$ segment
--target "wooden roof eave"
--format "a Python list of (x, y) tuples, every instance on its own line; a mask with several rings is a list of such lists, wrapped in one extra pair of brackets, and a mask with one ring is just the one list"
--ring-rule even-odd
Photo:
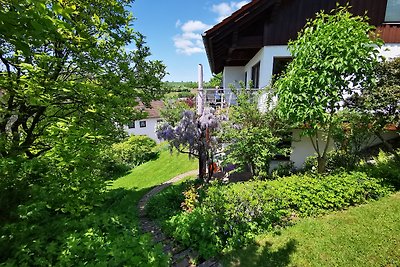
[(234, 32), (239, 27), (244, 23), (248, 22), (252, 17), (256, 16), (260, 13), (271, 7), (281, 0), (253, 0), (224, 20), (205, 32), (202, 36), (204, 45), (212, 73), (217, 73), (222, 71), (221, 66), (216, 66), (216, 56), (214, 48), (214, 43), (223, 42), (225, 38)]

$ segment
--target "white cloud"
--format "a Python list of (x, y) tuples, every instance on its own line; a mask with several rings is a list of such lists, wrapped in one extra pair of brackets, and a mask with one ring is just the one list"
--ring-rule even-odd
[(178, 53), (187, 55), (191, 55), (196, 53), (200, 53), (204, 52), (204, 48), (202, 40), (201, 33), (212, 27), (198, 20), (191, 20), (179, 25), (183, 33), (177, 35), (173, 38), (174, 44)]
[(197, 21), (190, 20), (188, 21), (182, 25), (181, 29), (185, 32), (189, 32), (204, 31), (211, 27), (210, 26), (203, 23), (203, 22), (196, 20)]
[[(184, 23), (183, 24), (181, 20), (177, 20), (175, 24), (176, 27), (181, 29), (181, 33), (173, 37), (174, 44), (176, 49), (177, 53), (181, 54), (190, 55), (197, 53), (204, 53), (204, 46), (202, 40), (201, 33), (202, 33), (213, 26), (208, 25), (198, 20), (189, 20)], [(218, 15), (217, 21), (219, 22), (230, 15), (241, 7), (250, 1), (237, 1), (235, 2), (223, 2), (219, 4), (212, 6), (211, 11)]]
[(211, 10), (218, 15), (217, 21), (219, 22), (230, 15), (234, 12), (239, 9), (243, 6), (249, 2), (250, 1), (240, 1), (238, 2), (224, 2), (212, 6)]

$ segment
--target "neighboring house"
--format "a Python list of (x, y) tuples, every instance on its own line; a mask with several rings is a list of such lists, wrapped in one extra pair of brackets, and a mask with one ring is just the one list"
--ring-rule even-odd
[(150, 107), (147, 107), (142, 104), (140, 104), (136, 107), (148, 115), (146, 118), (139, 120), (133, 121), (126, 126), (124, 126), (125, 131), (130, 135), (134, 134), (135, 135), (145, 135), (149, 137), (158, 143), (161, 141), (157, 138), (156, 131), (157, 122), (158, 123), (162, 121), (160, 114), (160, 110), (163, 106), (163, 101), (153, 101), (150, 103)]
[[(223, 86), (226, 95), (230, 95), (229, 85), (239, 86), (241, 80), (248, 88), (251, 80), (252, 88), (263, 88), (269, 85), (273, 76), (282, 72), (291, 58), (287, 45), (288, 41), (296, 39), (299, 31), (305, 26), (307, 19), (314, 18), (316, 13), (322, 10), (329, 11), (335, 8), (337, 2), (342, 5), (349, 3), (351, 7), (350, 12), (356, 15), (364, 15), (366, 11), (371, 24), (377, 27), (377, 29), (385, 43), (381, 50), (381, 54), (387, 58), (400, 57), (400, 0), (253, 0), (227, 18), (204, 33), (203, 39), (212, 73), (223, 73)], [(306, 157), (314, 154), (314, 152), (309, 141), (299, 137), (297, 129), (293, 132), (292, 153), (290, 157), (296, 167), (301, 167)], [(392, 132), (391, 137), (399, 136)]]

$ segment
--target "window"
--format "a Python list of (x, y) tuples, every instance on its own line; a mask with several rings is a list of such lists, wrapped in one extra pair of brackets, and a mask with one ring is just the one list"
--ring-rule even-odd
[(128, 123), (128, 128), (130, 129), (135, 128), (135, 121), (132, 121)]
[(400, 22), (400, 0), (387, 0), (387, 4), (385, 18), (385, 22)]
[(247, 87), (247, 72), (246, 70), (244, 77), (244, 85), (246, 89)]
[(283, 74), (283, 73), (286, 69), (288, 64), (292, 61), (292, 58), (290, 57), (274, 57), (273, 62), (273, 81)]
[(140, 121), (139, 124), (141, 128), (147, 127), (146, 126), (146, 121)]
[(259, 84), (260, 68), (260, 62), (256, 63), (252, 68), (251, 78), (253, 85), (252, 83), (253, 88), (259, 88)]

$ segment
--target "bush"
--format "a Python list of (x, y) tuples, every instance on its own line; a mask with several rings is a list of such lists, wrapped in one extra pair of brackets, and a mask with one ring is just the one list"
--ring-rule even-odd
[(215, 183), (209, 187), (203, 200), (196, 206), (192, 212), (179, 212), (166, 221), (166, 229), (169, 234), (186, 246), (191, 246), (198, 250), (201, 256), (207, 258), (245, 244), (256, 235), (265, 231), (269, 231), (278, 226), (284, 226), (297, 217), (313, 216), (340, 209), (353, 205), (364, 203), (371, 199), (376, 199), (388, 193), (391, 189), (382, 185), (378, 179), (370, 178), (365, 174), (360, 172), (353, 172), (326, 176), (310, 175), (296, 175), (271, 181), (259, 181), (226, 185)]
[(48, 214), (42, 213), (39, 221), (28, 216), (24, 216), (19, 222), (5, 225), (1, 228), (0, 241), (0, 265), (13, 266), (81, 266), (85, 265), (92, 266), (168, 266), (168, 258), (162, 251), (161, 246), (155, 246), (148, 235), (139, 235), (134, 210), (130, 211), (125, 208), (132, 204), (133, 192), (119, 190), (109, 194), (103, 204), (83, 216), (72, 217), (59, 214)]
[[(360, 156), (341, 150), (335, 150), (327, 153), (326, 172), (329, 173), (346, 170), (346, 171), (350, 171), (355, 170), (357, 164), (360, 160)], [(317, 172), (317, 156), (311, 156), (306, 159), (303, 170), (308, 171)]]
[(181, 209), (181, 205), (185, 198), (182, 192), (185, 191), (188, 185), (187, 183), (182, 183), (177, 185), (173, 185), (167, 188), (151, 198), (146, 206), (146, 213), (148, 217), (154, 220), (157, 220), (161, 222), (169, 218), (178, 213)]
[(390, 185), (395, 186), (396, 190), (400, 190), (400, 167), (398, 162), (392, 157), (380, 150), (378, 156), (374, 157), (373, 160), (368, 163), (364, 161), (361, 164), (358, 168), (358, 170), (362, 171), (368, 174), (369, 176), (382, 178), (384, 182), (388, 183)]
[(134, 167), (151, 160), (158, 159), (159, 153), (156, 149), (156, 142), (150, 138), (146, 136), (142, 135), (131, 135), (128, 139), (124, 141), (119, 143), (113, 144), (111, 148), (107, 153), (111, 154), (112, 160), (115, 164), (124, 166)]

